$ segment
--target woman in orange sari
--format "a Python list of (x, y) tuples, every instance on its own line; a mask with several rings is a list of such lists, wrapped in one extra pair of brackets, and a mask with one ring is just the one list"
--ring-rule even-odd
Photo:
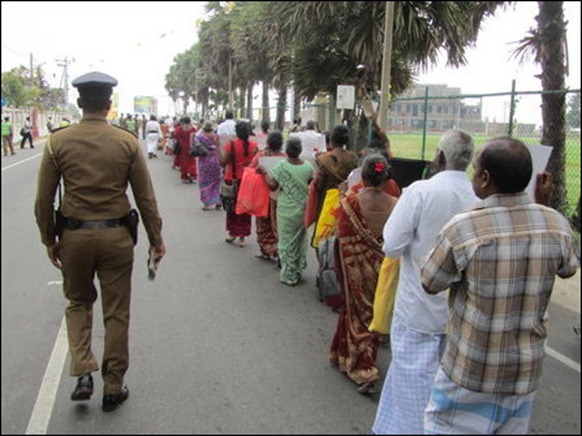
[(375, 392), (375, 383), (380, 378), (375, 362), (379, 343), (377, 334), (369, 331), (368, 327), (373, 317), (373, 305), (378, 273), (384, 258), (382, 232), (385, 224), (397, 200), (382, 190), (389, 177), (389, 169), (387, 160), (379, 154), (372, 154), (365, 157), (362, 164), (362, 179), (364, 187), (357, 192), (349, 192), (340, 202), (338, 217), (337, 239), (339, 246), (339, 262), (344, 303), (341, 308), (335, 332), (330, 349), (329, 360), (358, 385), (358, 393), (367, 394)]

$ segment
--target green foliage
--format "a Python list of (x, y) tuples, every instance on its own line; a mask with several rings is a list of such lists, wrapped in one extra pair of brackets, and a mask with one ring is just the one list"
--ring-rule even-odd
[(23, 67), (19, 67), (6, 72), (2, 72), (2, 95), (6, 100), (9, 106), (21, 108), (26, 107), (35, 107), (45, 110), (53, 110), (63, 106), (64, 102), (64, 94), (63, 90), (56, 88), (49, 88), (41, 68), (37, 67), (32, 78), (30, 76), (30, 71)]
[(24, 107), (27, 100), (26, 92), (24, 86), (20, 77), (12, 72), (3, 72), (2, 75), (2, 87), (1, 85), (3, 99), (4, 97), (8, 105), (15, 107)]

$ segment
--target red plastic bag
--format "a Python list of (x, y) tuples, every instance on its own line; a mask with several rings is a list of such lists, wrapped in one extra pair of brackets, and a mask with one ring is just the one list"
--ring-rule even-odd
[(238, 191), (236, 209), (236, 214), (246, 213), (253, 216), (266, 217), (269, 213), (269, 197), (270, 191), (264, 179), (263, 175), (256, 173), (255, 169), (250, 167), (245, 167), (240, 185)]

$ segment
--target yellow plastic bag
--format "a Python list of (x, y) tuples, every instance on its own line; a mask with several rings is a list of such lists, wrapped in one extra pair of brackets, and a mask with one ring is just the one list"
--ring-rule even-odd
[(331, 189), (327, 190), (322, 209), (317, 221), (314, 235), (311, 242), (313, 248), (317, 248), (320, 242), (336, 234), (337, 226), (337, 222), (340, 200), (340, 191), (336, 187)]
[(385, 257), (381, 265), (378, 277), (375, 293), (373, 308), (373, 318), (368, 329), (373, 332), (377, 332), (386, 335), (390, 334), (395, 298), (399, 279), (399, 269), (400, 264), (399, 259), (394, 259), (389, 257)]

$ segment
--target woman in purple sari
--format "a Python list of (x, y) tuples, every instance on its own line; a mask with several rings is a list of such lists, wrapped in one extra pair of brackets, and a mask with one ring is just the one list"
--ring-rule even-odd
[(198, 184), (200, 199), (203, 205), (202, 209), (206, 211), (214, 207), (219, 210), (221, 206), (219, 191), (222, 175), (222, 169), (218, 155), (219, 139), (218, 135), (214, 133), (212, 124), (207, 122), (204, 125), (200, 133), (196, 136), (195, 141), (205, 145), (208, 150), (207, 156), (198, 156)]

